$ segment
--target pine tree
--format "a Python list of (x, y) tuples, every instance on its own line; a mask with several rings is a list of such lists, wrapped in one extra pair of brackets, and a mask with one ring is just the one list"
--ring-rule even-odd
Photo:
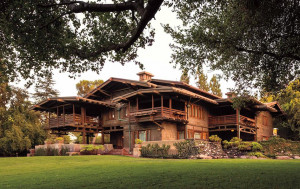
[(190, 78), (188, 74), (188, 70), (186, 69), (184, 69), (180, 78), (180, 81), (185, 83), (189, 84)]
[(48, 98), (53, 97), (57, 97), (59, 94), (58, 90), (54, 89), (53, 86), (55, 85), (55, 81), (53, 80), (52, 75), (50, 75), (45, 78), (39, 78), (35, 86), (35, 93), (33, 94), (33, 98), (34, 98), (36, 102), (40, 102), (47, 99)]
[(209, 91), (209, 86), (207, 80), (207, 75), (203, 73), (202, 69), (201, 71), (198, 71), (197, 74), (198, 81), (196, 83), (197, 87), (200, 89), (207, 91)]
[(76, 84), (76, 88), (78, 92), (77, 91), (77, 95), (81, 96), (85, 96), (86, 94), (94, 89), (98, 86), (103, 83), (103, 80), (87, 81), (89, 80), (81, 80), (80, 82)]
[(216, 76), (214, 74), (209, 83), (210, 92), (215, 95), (222, 97), (222, 92), (220, 88), (220, 84)]

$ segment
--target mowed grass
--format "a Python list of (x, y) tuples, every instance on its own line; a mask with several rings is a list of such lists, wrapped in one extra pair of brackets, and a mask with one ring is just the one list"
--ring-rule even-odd
[(248, 160), (236, 159), (214, 160), (174, 160), (154, 159), (136, 158), (117, 156), (74, 156), (72, 157), (38, 157), (0, 158), (0, 188), (95, 188), (294, 188), (300, 188), (300, 160)]

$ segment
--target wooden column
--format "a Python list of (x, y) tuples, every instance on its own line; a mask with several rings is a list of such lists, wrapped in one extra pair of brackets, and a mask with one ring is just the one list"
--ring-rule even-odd
[(136, 111), (138, 111), (139, 110), (138, 105), (138, 96), (136, 99)]
[(75, 105), (73, 103), (73, 121), (75, 126), (75, 121), (76, 123), (75, 118)]
[(65, 126), (65, 106), (63, 106), (63, 126)]
[(173, 99), (169, 98), (169, 110), (170, 108), (169, 113), (169, 117), (171, 117), (171, 113), (172, 105), (172, 100)]
[(50, 130), (50, 112), (48, 112), (48, 127)]
[(236, 116), (237, 130), (237, 137), (240, 138), (240, 111), (238, 108), (236, 111)]
[(152, 110), (154, 110), (154, 98), (152, 93)]
[(255, 133), (254, 140), (257, 141), (257, 115), (259, 114), (255, 113)]
[(163, 96), (161, 96), (161, 114), (163, 117)]
[(57, 126), (59, 126), (59, 107), (57, 107)]
[(86, 142), (86, 138), (85, 123), (85, 108), (83, 107), (81, 107), (81, 123), (83, 127), (82, 136), (82, 143), (85, 144)]

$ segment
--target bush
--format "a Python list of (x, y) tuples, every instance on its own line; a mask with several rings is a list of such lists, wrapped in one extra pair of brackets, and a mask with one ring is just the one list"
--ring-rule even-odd
[(140, 139), (135, 139), (135, 144), (141, 144), (143, 141)]
[(252, 148), (252, 143), (250, 142), (242, 142), (238, 145), (238, 149), (241, 151), (250, 151)]
[(267, 157), (265, 156), (260, 152), (251, 152), (247, 154), (250, 156), (255, 156), (259, 158), (261, 157), (263, 158)]
[(178, 157), (181, 158), (187, 158), (193, 155), (195, 155), (199, 154), (199, 150), (195, 145), (195, 144), (194, 140), (186, 140), (181, 142), (175, 143), (174, 144), (174, 145), (178, 151)]
[(229, 143), (227, 140), (224, 140), (223, 143), (223, 147), (226, 149), (234, 147), (238, 147), (241, 143), (242, 141), (243, 140), (238, 138), (238, 137), (233, 137), (230, 141)]
[(102, 145), (94, 145), (90, 144), (92, 145), (84, 145), (80, 148), (83, 148), (80, 150), (81, 154), (88, 155), (96, 155), (98, 150), (100, 150), (98, 149), (104, 150), (104, 146)]
[(35, 156), (46, 156), (47, 155), (47, 151), (43, 148), (39, 148), (35, 150)]
[(253, 142), (251, 143), (252, 145), (252, 151), (254, 152), (261, 151), (263, 149), (262, 145), (257, 142)]
[(62, 156), (67, 156), (68, 155), (67, 152), (69, 152), (69, 148), (65, 147), (61, 147), (60, 154)]
[(282, 138), (276, 137), (272, 137), (267, 141), (261, 141), (260, 143), (262, 146), (262, 150), (266, 156), (271, 157), (275, 157), (279, 155), (300, 155), (300, 142), (293, 141), (289, 140), (286, 140)]
[(214, 142), (220, 142), (223, 140), (219, 137), (217, 136), (219, 135), (212, 135), (209, 137), (209, 141)]
[(155, 144), (148, 144), (147, 146), (143, 146), (141, 149), (141, 153), (142, 157), (160, 158), (168, 158), (172, 156), (168, 155), (168, 152), (170, 148), (170, 145), (166, 145), (164, 144), (160, 147), (157, 143)]

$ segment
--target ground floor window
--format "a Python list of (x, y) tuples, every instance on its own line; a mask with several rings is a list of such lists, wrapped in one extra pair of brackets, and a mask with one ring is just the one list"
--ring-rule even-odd
[(178, 131), (177, 136), (178, 134), (178, 139), (185, 139), (185, 132), (183, 131)]
[(136, 131), (135, 134), (135, 139), (139, 139), (143, 141), (151, 141), (151, 130), (143, 130), (139, 131)]
[(138, 138), (143, 141), (146, 141), (146, 131), (139, 131), (138, 134)]
[(188, 138), (191, 139), (208, 139), (209, 134), (208, 133), (208, 132), (199, 131), (195, 130), (188, 130)]

